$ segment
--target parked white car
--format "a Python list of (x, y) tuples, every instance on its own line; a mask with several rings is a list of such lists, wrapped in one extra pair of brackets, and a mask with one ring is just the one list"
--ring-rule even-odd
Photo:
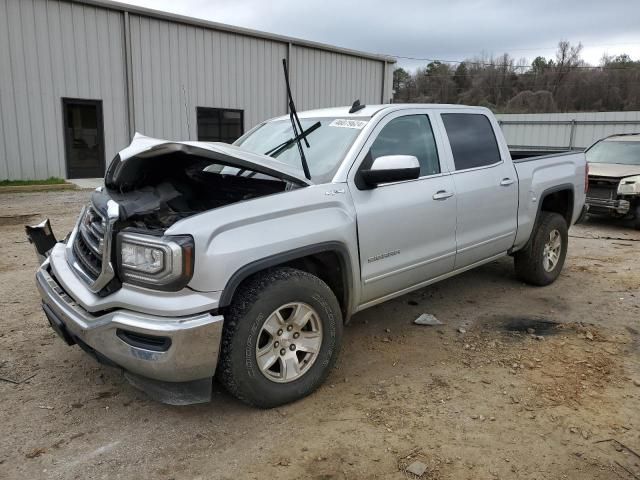
[(597, 142), (585, 151), (589, 165), (589, 188), (587, 199), (590, 213), (607, 215), (617, 218), (631, 220), (634, 227), (640, 230), (640, 134), (620, 134), (607, 137)]

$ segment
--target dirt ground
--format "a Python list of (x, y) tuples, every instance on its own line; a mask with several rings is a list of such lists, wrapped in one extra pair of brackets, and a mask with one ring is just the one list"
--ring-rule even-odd
[[(0, 478), (23, 479), (49, 478), (262, 479), (417, 478), (404, 469), (417, 460), (427, 466), (426, 479), (640, 479), (640, 233), (612, 222), (596, 220), (571, 229), (569, 254), (563, 274), (554, 285), (543, 288), (527, 287), (515, 279), (510, 257), (362, 312), (348, 325), (339, 362), (326, 384), (310, 397), (291, 405), (265, 411), (245, 407), (216, 385), (212, 403), (176, 408), (155, 403), (127, 383), (119, 371), (98, 364), (76, 347), (67, 347), (49, 327), (42, 312), (33, 277), (36, 265), (31, 246), (24, 240), (22, 225), (50, 216), (58, 237), (65, 236), (89, 191), (0, 195), (0, 321)], [(446, 324), (440, 327), (417, 326), (411, 322), (422, 312), (433, 313)]]

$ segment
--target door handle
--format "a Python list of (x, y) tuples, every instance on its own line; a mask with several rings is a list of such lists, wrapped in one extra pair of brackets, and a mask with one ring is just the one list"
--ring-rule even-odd
[(449, 192), (445, 190), (440, 190), (434, 194), (432, 198), (435, 200), (444, 200), (453, 196), (454, 194), (453, 192)]
[(515, 182), (513, 179), (509, 178), (503, 178), (500, 183), (501, 186), (507, 186), (511, 185)]

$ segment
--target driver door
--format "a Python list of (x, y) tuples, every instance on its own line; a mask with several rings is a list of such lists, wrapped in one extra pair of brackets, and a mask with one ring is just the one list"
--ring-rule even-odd
[[(392, 113), (380, 122), (365, 145), (361, 155), (350, 175), (350, 190), (356, 208), (362, 282), (361, 307), (377, 303), (387, 298), (411, 289), (453, 270), (456, 252), (456, 199), (453, 181), (444, 161), (438, 153), (444, 151), (443, 146), (438, 144), (432, 128), (437, 122), (432, 122), (427, 112), (417, 110), (409, 115), (407, 111)], [(363, 185), (358, 176), (359, 170), (369, 168), (375, 158), (387, 155), (411, 155), (416, 157), (420, 164), (420, 179), (382, 184), (373, 189)]]

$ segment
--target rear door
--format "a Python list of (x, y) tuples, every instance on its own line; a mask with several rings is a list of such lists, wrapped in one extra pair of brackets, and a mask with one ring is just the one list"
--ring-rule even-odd
[(512, 247), (515, 238), (517, 222), (518, 188), (516, 172), (507, 152), (501, 153), (494, 131), (498, 126), (493, 124), (489, 117), (476, 110), (463, 113), (459, 111), (441, 113), (441, 119), (449, 142), (448, 149), (452, 163), (452, 176), (455, 186), (457, 201), (457, 226), (456, 237), (457, 249), (455, 268), (461, 268), (505, 252)]
[[(349, 186), (356, 209), (362, 279), (362, 304), (372, 303), (394, 293), (404, 290), (451, 271), (454, 264), (455, 252), (456, 202), (452, 177), (439, 158), (443, 148), (442, 135), (434, 135), (433, 119), (424, 109), (391, 113), (380, 122), (367, 141), (349, 176)], [(357, 172), (362, 168), (367, 168), (375, 158), (386, 155), (412, 155), (417, 157), (421, 166), (421, 178), (414, 180), (384, 184), (370, 190), (358, 185)]]

